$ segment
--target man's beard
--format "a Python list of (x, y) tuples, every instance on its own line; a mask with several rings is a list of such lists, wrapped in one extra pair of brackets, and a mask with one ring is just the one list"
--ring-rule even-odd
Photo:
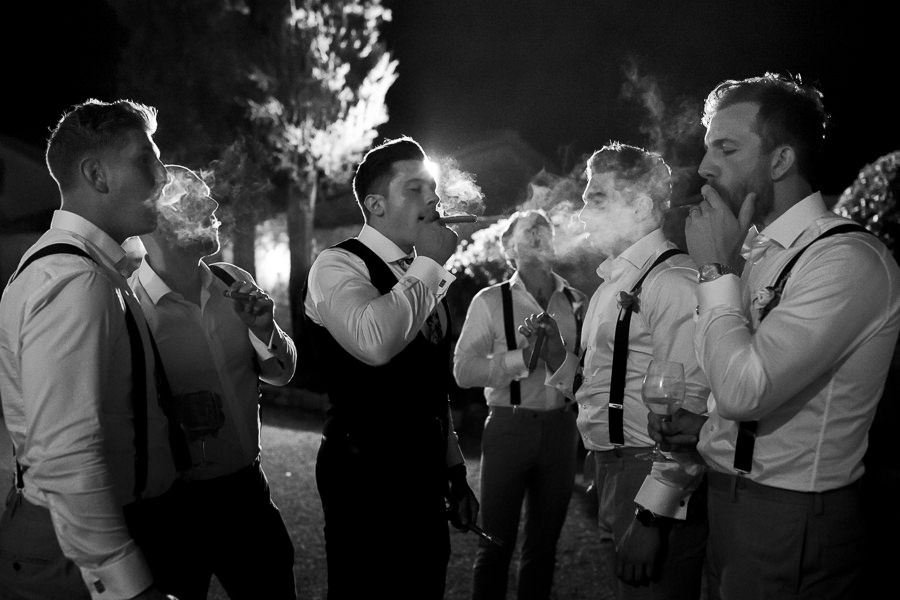
[(765, 166), (761, 166), (746, 178), (729, 189), (724, 189), (720, 186), (711, 184), (734, 213), (735, 217), (739, 217), (741, 208), (748, 194), (752, 192), (756, 194), (753, 214), (751, 218), (751, 223), (759, 227), (764, 223), (764, 219), (771, 213), (774, 207), (774, 184), (768, 176)]

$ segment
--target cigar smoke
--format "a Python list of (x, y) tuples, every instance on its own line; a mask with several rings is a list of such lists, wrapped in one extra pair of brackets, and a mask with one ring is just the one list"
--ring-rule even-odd
[(218, 230), (220, 223), (214, 214), (218, 204), (210, 197), (210, 189), (202, 175), (180, 165), (166, 165), (168, 180), (162, 191), (158, 203), (159, 216), (158, 231), (174, 244), (183, 247), (197, 247), (214, 252), (218, 250)]
[(438, 194), (441, 199), (441, 212), (448, 217), (461, 214), (480, 215), (484, 213), (484, 195), (480, 187), (476, 184), (474, 175), (460, 169), (457, 160), (451, 157), (431, 158), (438, 168)]

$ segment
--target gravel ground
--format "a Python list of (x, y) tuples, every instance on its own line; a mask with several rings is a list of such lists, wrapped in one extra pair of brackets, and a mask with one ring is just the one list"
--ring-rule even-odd
[[(325, 600), (326, 573), (321, 506), (315, 484), (314, 467), (321, 432), (322, 412), (265, 404), (262, 411), (263, 465), (269, 479), (275, 501), (281, 510), (293, 539), (296, 553), (295, 569), (299, 598), (306, 600)], [(596, 536), (596, 519), (593, 506), (584, 493), (584, 487), (579, 477), (558, 547), (555, 583), (551, 598), (555, 600), (609, 600), (614, 598), (611, 588), (598, 567), (602, 550)], [(451, 554), (446, 587), (446, 600), (466, 600), (470, 598), (471, 572), (477, 538), (474, 534), (459, 532), (451, 528)], [(478, 494), (479, 440), (474, 436), (463, 436), (462, 443), (469, 467), (469, 483)], [(214, 580), (208, 599), (213, 600), (227, 600), (226, 596)], [(510, 577), (509, 598), (514, 597), (515, 581)]]

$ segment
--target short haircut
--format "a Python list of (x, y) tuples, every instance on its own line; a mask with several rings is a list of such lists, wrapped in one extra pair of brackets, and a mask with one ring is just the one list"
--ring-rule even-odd
[(795, 78), (768, 72), (761, 76), (737, 80), (726, 80), (717, 85), (706, 98), (702, 122), (707, 128), (718, 110), (740, 103), (753, 103), (759, 106), (755, 129), (762, 141), (762, 150), (769, 152), (781, 145), (790, 145), (796, 153), (798, 173), (815, 186), (819, 175), (818, 170), (824, 150), (824, 138), (829, 118), (824, 108), (821, 92), (811, 85), (803, 84), (799, 75)]
[(373, 193), (385, 193), (383, 188), (390, 180), (394, 173), (393, 168), (394, 163), (406, 160), (426, 161), (427, 157), (421, 146), (411, 137), (405, 136), (397, 139), (389, 140), (369, 150), (358, 165), (353, 181), (353, 192), (365, 218), (368, 219), (369, 213), (364, 201), (367, 195)]
[(516, 226), (518, 222), (526, 218), (533, 216), (544, 223), (552, 235), (554, 232), (553, 227), (548, 216), (543, 210), (536, 209), (525, 210), (517, 211), (510, 216), (505, 227), (500, 236), (501, 244), (504, 250), (508, 248), (511, 240), (515, 232)]
[(138, 103), (131, 100), (119, 100), (109, 103), (94, 99), (89, 99), (83, 103), (75, 106), (63, 115), (51, 133), (48, 141), (46, 153), (46, 163), (51, 175), (63, 191), (70, 189), (75, 181), (81, 160), (90, 152), (122, 147), (126, 141), (124, 136), (127, 132), (137, 130), (153, 136), (157, 127), (157, 110), (153, 107)]
[(634, 146), (614, 141), (594, 152), (587, 162), (587, 169), (590, 176), (603, 173), (611, 173), (622, 188), (645, 193), (653, 200), (654, 207), (662, 213), (667, 210), (672, 188), (671, 170), (662, 157), (657, 153)]

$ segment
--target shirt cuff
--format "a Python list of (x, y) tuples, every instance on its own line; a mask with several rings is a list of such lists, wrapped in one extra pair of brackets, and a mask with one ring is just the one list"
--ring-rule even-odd
[(574, 381), (580, 367), (580, 358), (576, 355), (567, 351), (564, 361), (556, 371), (551, 374), (547, 368), (547, 375), (545, 378), (545, 386), (550, 387), (560, 392), (567, 398), (574, 400), (575, 396), (573, 389)]
[(529, 373), (527, 366), (525, 362), (522, 349), (515, 349), (505, 353), (502, 358), (504, 369), (509, 373), (513, 374), (514, 381), (515, 380), (523, 379), (528, 377)]
[(154, 580), (144, 557), (140, 550), (135, 546), (134, 551), (127, 554), (121, 559), (98, 568), (80, 568), (82, 576), (89, 590), (93, 600), (104, 600), (124, 598), (132, 598), (153, 585)]
[(248, 330), (249, 338), (253, 347), (260, 359), (264, 360), (275, 356), (274, 351), (274, 343), (276, 340), (276, 334), (278, 334), (278, 329), (276, 325), (273, 329), (267, 344), (263, 342), (254, 334)]
[(406, 275), (414, 277), (424, 283), (428, 289), (436, 295), (438, 300), (442, 299), (446, 295), (451, 283), (456, 280), (454, 276), (442, 266), (432, 259), (424, 256), (417, 256), (408, 269)]
[(636, 503), (657, 515), (682, 520), (686, 519), (688, 501), (690, 493), (683, 490), (670, 487), (648, 475), (634, 499)]
[(716, 306), (725, 305), (734, 307), (740, 309), (741, 305), (740, 280), (738, 276), (731, 274), (726, 274), (712, 281), (702, 283), (697, 286), (698, 312), (702, 313)]

